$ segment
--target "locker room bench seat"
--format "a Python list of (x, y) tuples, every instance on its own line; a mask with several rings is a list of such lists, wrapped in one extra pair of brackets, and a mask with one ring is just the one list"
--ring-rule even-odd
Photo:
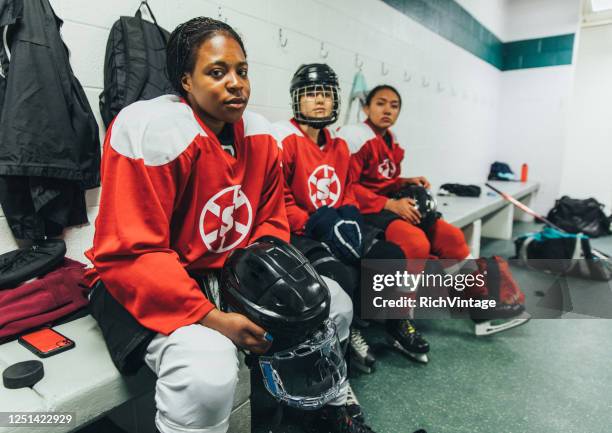
[[(514, 220), (531, 221), (532, 217), (521, 211), (488, 188), (483, 184), (478, 185), (482, 188), (481, 196), (477, 198), (468, 197), (436, 196), (439, 211), (443, 214), (443, 218), (450, 223), (462, 229), (473, 256), (478, 258), (480, 249), (480, 237), (511, 240), (512, 235), (512, 225)], [(507, 193), (528, 206), (532, 206), (539, 187), (539, 182), (517, 182), (489, 181), (491, 185)], [(432, 191), (438, 191), (435, 187)]]
[[(16, 362), (38, 358), (44, 363), (45, 377), (32, 388), (13, 390), (5, 388), (0, 382), (0, 412), (31, 412), (36, 411), (59, 412), (73, 412), (76, 416), (76, 425), (45, 427), (0, 427), (0, 433), (71, 432), (104, 415), (109, 415), (114, 422), (129, 433), (154, 433), (154, 402), (153, 395), (155, 376), (147, 367), (141, 368), (138, 374), (132, 377), (122, 377), (112, 363), (97, 323), (90, 315), (72, 322), (57, 326), (57, 330), (76, 342), (75, 348), (48, 358), (40, 359), (15, 341), (0, 345), (0, 371)], [(230, 428), (230, 432), (250, 433), (250, 375), (241, 358), (241, 363)]]

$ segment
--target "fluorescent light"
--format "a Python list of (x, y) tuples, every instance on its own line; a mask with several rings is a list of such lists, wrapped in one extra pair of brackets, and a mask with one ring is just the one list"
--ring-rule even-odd
[(610, 10), (612, 9), (612, 0), (591, 0), (591, 8), (593, 12), (599, 12), (603, 11)]

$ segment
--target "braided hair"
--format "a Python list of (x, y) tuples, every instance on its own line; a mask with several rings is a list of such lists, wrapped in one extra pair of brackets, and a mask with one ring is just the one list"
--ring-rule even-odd
[(384, 90), (389, 90), (395, 93), (397, 96), (399, 100), (399, 107), (401, 108), (402, 105), (402, 101), (401, 96), (397, 89), (390, 85), (384, 84), (383, 85), (379, 85), (370, 90), (366, 97), (365, 104), (366, 106), (370, 106), (371, 103), (374, 97), (379, 91)]
[(186, 93), (182, 85), (182, 79), (185, 74), (193, 72), (197, 59), (197, 51), (203, 42), (219, 34), (224, 34), (234, 39), (240, 46), (246, 57), (246, 51), (242, 39), (234, 29), (224, 22), (207, 17), (197, 17), (179, 25), (170, 35), (166, 48), (167, 57), (166, 62), (168, 76), (173, 89), (181, 95), (185, 97)]

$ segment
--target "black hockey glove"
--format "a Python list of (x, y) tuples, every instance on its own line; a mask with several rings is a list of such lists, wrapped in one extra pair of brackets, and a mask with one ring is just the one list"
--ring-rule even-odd
[(361, 227), (363, 224), (363, 219), (362, 215), (359, 210), (355, 206), (351, 205), (345, 205), (338, 208), (337, 211), (341, 219), (356, 221)]
[(350, 264), (354, 264), (361, 258), (363, 247), (360, 223), (352, 219), (346, 219), (342, 218), (337, 210), (324, 205), (311, 215), (306, 225), (305, 232), (306, 236), (319, 241), (325, 243), (336, 257), (345, 263)]

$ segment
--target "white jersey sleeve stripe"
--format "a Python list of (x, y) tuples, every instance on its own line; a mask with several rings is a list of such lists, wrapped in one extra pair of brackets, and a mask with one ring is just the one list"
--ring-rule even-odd
[(343, 138), (347, 143), (352, 154), (358, 152), (365, 143), (376, 136), (369, 126), (364, 123), (358, 124), (343, 126), (338, 132), (338, 137)]
[(147, 166), (159, 166), (175, 160), (181, 153), (185, 151), (198, 135), (206, 136), (205, 132), (197, 122), (190, 107), (180, 101), (176, 95), (165, 95), (151, 100), (135, 102), (122, 110), (116, 118), (112, 126), (110, 144), (113, 149), (123, 156), (134, 159), (142, 159)]

